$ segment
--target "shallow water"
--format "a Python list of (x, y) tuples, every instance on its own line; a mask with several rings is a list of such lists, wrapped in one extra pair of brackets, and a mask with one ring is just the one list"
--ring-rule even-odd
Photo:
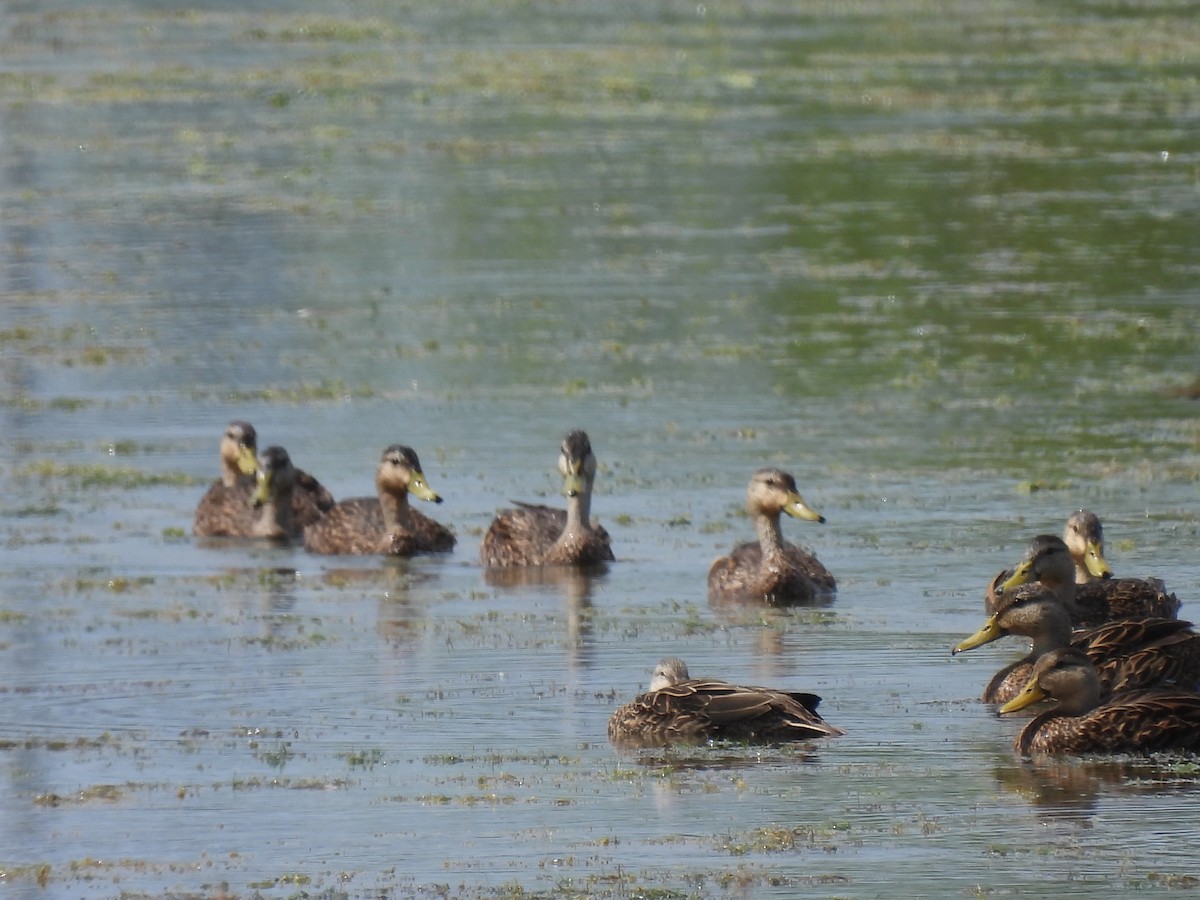
[[(425, 4), (210, 8), (10, 6), (0, 42), (0, 198), (3, 234), (0, 634), (0, 878), (13, 895), (885, 896), (1055, 893), (1076, 896), (1195, 887), (1193, 765), (1177, 760), (1020, 764), (1009, 748), (1020, 721), (999, 720), (973, 698), (1019, 647), (985, 648), (952, 661), (947, 648), (981, 623), (983, 591), (994, 572), (1081, 505), (1101, 514), (1118, 574), (1160, 574), (1194, 613), (1200, 438), (1193, 388), (1200, 366), (1196, 285), (1196, 19), (1178, 4), (866, 4), (619, 4), (598, 12), (555, 4)], [(460, 541), (455, 554), (404, 561), (314, 558), (297, 549), (192, 540), (191, 511), (215, 470), (217, 437), (230, 418), (247, 418), (341, 497), (368, 493), (379, 449), (398, 440), (415, 446)], [(683, 655), (694, 673), (813, 690), (846, 737), (793, 748), (705, 747), (618, 754), (605, 739), (608, 713), (641, 689), (659, 656)], [(828, 524), (784, 523), (840, 580), (832, 605), (783, 612), (708, 606), (703, 576), (711, 559), (751, 533), (741, 507), (748, 473), (766, 463), (790, 469)], [(601, 576), (485, 577), (475, 554), (491, 515), (512, 498), (555, 501), (556, 446), (571, 426), (588, 429), (601, 464), (593, 511), (612, 533), (618, 562)]]

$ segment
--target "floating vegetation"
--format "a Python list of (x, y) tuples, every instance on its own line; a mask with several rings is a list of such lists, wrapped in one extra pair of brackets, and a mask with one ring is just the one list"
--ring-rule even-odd
[(202, 479), (178, 472), (150, 472), (139, 469), (106, 466), (95, 464), (72, 464), (43, 460), (22, 465), (14, 472), (18, 478), (39, 480), (45, 482), (65, 482), (78, 489), (100, 488), (125, 490), (157, 486), (192, 486), (204, 483)]
[(41, 794), (36, 796), (33, 801), (35, 806), (57, 807), (64, 805), (81, 805), (97, 801), (116, 802), (124, 798), (127, 794), (129, 789), (125, 786), (105, 785), (96, 785), (70, 795), (50, 794)]
[(371, 384), (348, 385), (339, 378), (311, 383), (281, 387), (269, 386), (256, 389), (225, 392), (224, 399), (235, 404), (243, 404), (258, 402), (297, 404), (327, 401), (339, 401), (372, 399), (378, 395), (377, 389)]
[(372, 769), (383, 761), (384, 754), (380, 748), (370, 748), (365, 750), (350, 751), (339, 754), (351, 768)]

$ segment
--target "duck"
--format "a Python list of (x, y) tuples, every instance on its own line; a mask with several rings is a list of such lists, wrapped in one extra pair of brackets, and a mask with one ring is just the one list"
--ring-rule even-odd
[(1014, 740), (1014, 751), (1023, 756), (1095, 753), (1141, 753), (1173, 750), (1200, 751), (1200, 693), (1175, 689), (1156, 689), (1119, 692), (1104, 700), (1101, 684), (1094, 665), (1082, 651), (1072, 647), (1050, 651), (1039, 658), (1022, 692), (999, 708), (1005, 715), (1025, 708), (1049, 696), (1057, 701), (1055, 707), (1036, 716), (1027, 723)]
[[(256, 518), (252, 505), (252, 497), (255, 491), (257, 466), (257, 437), (255, 428), (248, 422), (236, 419), (227, 425), (220, 443), (221, 478), (212, 484), (201, 499), (194, 513), (193, 532), (196, 536), (207, 537), (227, 536), (248, 537)], [(294, 518), (302, 527), (316, 521), (334, 502), (332, 495), (311, 474), (294, 468), (295, 488), (293, 495)]]
[(516, 508), (502, 509), (492, 521), (480, 545), (480, 560), (485, 567), (538, 566), (562, 565), (579, 566), (601, 565), (615, 559), (607, 530), (590, 520), (590, 508), (597, 463), (586, 431), (575, 429), (566, 435), (561, 445), (558, 466), (563, 479), (563, 492), (567, 498), (567, 510), (514, 501)]
[(255, 511), (248, 533), (233, 536), (263, 538), (286, 543), (301, 534), (302, 528), (295, 516), (293, 502), (297, 479), (295, 469), (286, 450), (280, 446), (274, 445), (265, 449), (257, 459), (257, 483), (250, 503)]
[(817, 712), (821, 698), (815, 694), (733, 684), (722, 680), (690, 677), (687, 665), (681, 658), (663, 658), (655, 667), (649, 691), (617, 709), (608, 722), (608, 737), (614, 744), (632, 746), (657, 746), (677, 742), (698, 742), (721, 739), (745, 742), (774, 743), (843, 735), (844, 731), (825, 722)]
[(778, 606), (806, 603), (836, 592), (836, 579), (813, 555), (786, 541), (781, 534), (780, 518), (783, 513), (798, 519), (825, 523), (825, 517), (807, 504), (799, 493), (793, 476), (779, 468), (769, 467), (753, 472), (747, 492), (747, 507), (754, 522), (758, 540), (736, 546), (729, 555), (717, 558), (710, 566), (707, 577), (709, 601), (754, 600)]
[(1146, 617), (1121, 619), (1074, 632), (1069, 611), (1047, 591), (1012, 592), (1001, 595), (999, 606), (980, 629), (951, 649), (954, 656), (1012, 634), (1032, 639), (1030, 654), (998, 671), (983, 692), (982, 701), (988, 703), (1004, 703), (1018, 695), (1028, 681), (1036, 661), (1047, 652), (1071, 646), (1083, 652), (1095, 666), (1105, 693), (1161, 686), (1175, 686), (1193, 690), (1200, 686), (1200, 637), (1190, 623), (1179, 619)]
[(1161, 583), (1132, 578), (1111, 578), (1077, 585), (1075, 579), (1075, 562), (1066, 543), (1055, 535), (1043, 534), (1032, 538), (1022, 561), (1008, 576), (998, 575), (989, 591), (985, 607), (988, 614), (994, 613), (1004, 593), (1019, 589), (1028, 593), (1046, 590), (1067, 608), (1076, 627), (1094, 626), (1114, 619), (1140, 617), (1176, 618), (1180, 608), (1180, 602), (1174, 594), (1167, 593)]
[(321, 519), (304, 529), (304, 546), (309, 552), (327, 555), (354, 555), (377, 554), (393, 556), (410, 556), (420, 553), (439, 553), (452, 551), (457, 539), (448, 528), (409, 506), (409, 496), (440, 504), (444, 499), (427, 484), (417, 453), (410, 447), (393, 443), (382, 452), (375, 476), (377, 496), (348, 498), (336, 503)]

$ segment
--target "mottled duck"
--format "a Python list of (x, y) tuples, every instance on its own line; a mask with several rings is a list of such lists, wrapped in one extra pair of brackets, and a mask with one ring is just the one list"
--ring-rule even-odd
[(492, 522), (480, 545), (480, 560), (487, 567), (558, 565), (592, 565), (614, 560), (608, 533), (590, 520), (590, 505), (597, 463), (587, 435), (583, 430), (574, 430), (567, 434), (561, 446), (559, 469), (563, 479), (563, 491), (567, 498), (567, 510), (540, 505), (517, 502), (516, 509), (502, 509)]
[(447, 528), (409, 505), (409, 495), (439, 504), (443, 499), (429, 487), (416, 454), (411, 448), (396, 444), (383, 451), (375, 476), (377, 496), (351, 498), (337, 502), (319, 521), (304, 529), (304, 546), (310, 552), (322, 554), (375, 554), (406, 556), (427, 552), (448, 552), (455, 546), (455, 537)]
[(1052, 535), (1039, 535), (1031, 540), (1023, 560), (1009, 576), (1002, 581), (999, 575), (988, 595), (987, 612), (993, 614), (1002, 594), (1015, 590), (1026, 592), (1047, 591), (1063, 603), (1070, 613), (1074, 626), (1092, 626), (1119, 618), (1142, 617), (1174, 618), (1181, 607), (1177, 597), (1164, 591), (1161, 584), (1145, 579), (1111, 578), (1077, 585), (1075, 581), (1075, 564), (1067, 545), (1062, 539)]
[(1014, 741), (1014, 750), (1023, 755), (1085, 753), (1135, 753), (1173, 750), (1200, 751), (1200, 693), (1173, 689), (1152, 689), (1117, 693), (1102, 702), (1102, 689), (1095, 668), (1085, 654), (1074, 648), (1062, 648), (1045, 654), (1039, 658), (1022, 693), (1001, 707), (999, 712), (1008, 713), (1022, 709), (1048, 696), (1058, 701), (1054, 708), (1035, 717), (1023, 728)]
[(302, 527), (296, 520), (293, 503), (293, 496), (296, 489), (296, 471), (286, 450), (279, 446), (269, 446), (258, 458), (257, 483), (251, 502), (254, 509), (254, 516), (249, 533), (243, 536), (272, 539), (278, 541), (287, 541), (302, 534)]
[(722, 680), (690, 677), (685, 663), (676, 657), (659, 661), (655, 669), (649, 691), (617, 709), (610, 718), (607, 735), (614, 744), (632, 746), (654, 746), (677, 742), (700, 742), (711, 739), (774, 743), (841, 735), (843, 731), (825, 722), (816, 711), (821, 698), (813, 694), (731, 684)]
[[(256, 430), (249, 422), (235, 420), (227, 426), (220, 444), (221, 478), (212, 484), (198, 505), (194, 514), (193, 532), (198, 536), (249, 536), (256, 518), (251, 503), (256, 484), (257, 454)], [(315, 521), (334, 503), (333, 497), (314, 477), (299, 469), (295, 469), (295, 489), (293, 493), (293, 516), (301, 527)]]
[(807, 505), (798, 492), (793, 476), (777, 468), (763, 468), (752, 475), (747, 494), (747, 507), (754, 522), (758, 541), (740, 544), (727, 556), (720, 557), (712, 563), (707, 576), (708, 594), (711, 601), (758, 600), (773, 605), (785, 605), (805, 603), (836, 591), (836, 581), (830, 572), (811, 554), (784, 540), (780, 527), (780, 516), (785, 513), (795, 518), (823, 523), (824, 517)]
[(1165, 686), (1194, 690), (1200, 685), (1200, 637), (1188, 622), (1176, 619), (1143, 617), (1122, 619), (1074, 632), (1068, 610), (1046, 591), (1030, 592), (1011, 591), (1000, 595), (998, 607), (981, 629), (952, 648), (953, 655), (970, 650), (1010, 634), (1026, 637), (1033, 641), (1029, 655), (999, 670), (982, 695), (983, 702), (1004, 703), (1016, 696), (1028, 681), (1036, 660), (1049, 651), (1071, 646), (1083, 652), (1097, 668), (1102, 688), (1106, 693)]

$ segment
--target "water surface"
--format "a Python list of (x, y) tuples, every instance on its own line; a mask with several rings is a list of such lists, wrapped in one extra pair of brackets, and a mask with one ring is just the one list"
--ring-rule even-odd
[[(696, 896), (1098, 895), (1195, 887), (1193, 765), (1175, 760), (1021, 764), (1009, 750), (1017, 728), (974, 700), (992, 673), (1022, 649), (1010, 644), (951, 660), (947, 648), (981, 623), (982, 591), (996, 570), (1081, 505), (1103, 516), (1118, 574), (1160, 574), (1191, 610), (1197, 594), (1197, 349), (1195, 16), (1177, 3), (616, 5), (586, 10), (554, 3), (150, 6), (10, 5), (0, 42), (2, 460), (4, 565), (0, 568), (0, 876), (15, 896), (207, 895)], [(399, 440), (416, 448), (460, 542), (453, 555), (404, 561), (311, 558), (298, 549), (193, 541), (190, 514), (216, 469), (217, 438), (231, 418), (245, 418), (343, 497), (368, 493), (380, 449)], [(660, 655), (683, 655), (696, 673), (816, 691), (845, 738), (790, 748), (712, 747), (618, 754), (604, 737), (609, 712), (643, 687)], [(556, 502), (556, 446), (570, 427), (586, 427), (602, 465), (593, 510), (613, 535), (618, 562), (602, 575), (496, 580), (477, 567), (477, 544), (495, 510), (513, 498)], [(789, 537), (813, 547), (840, 581), (833, 605), (783, 612), (708, 606), (703, 576), (711, 559), (751, 533), (741, 507), (749, 472), (767, 463), (789, 469), (828, 524), (785, 523)]]

